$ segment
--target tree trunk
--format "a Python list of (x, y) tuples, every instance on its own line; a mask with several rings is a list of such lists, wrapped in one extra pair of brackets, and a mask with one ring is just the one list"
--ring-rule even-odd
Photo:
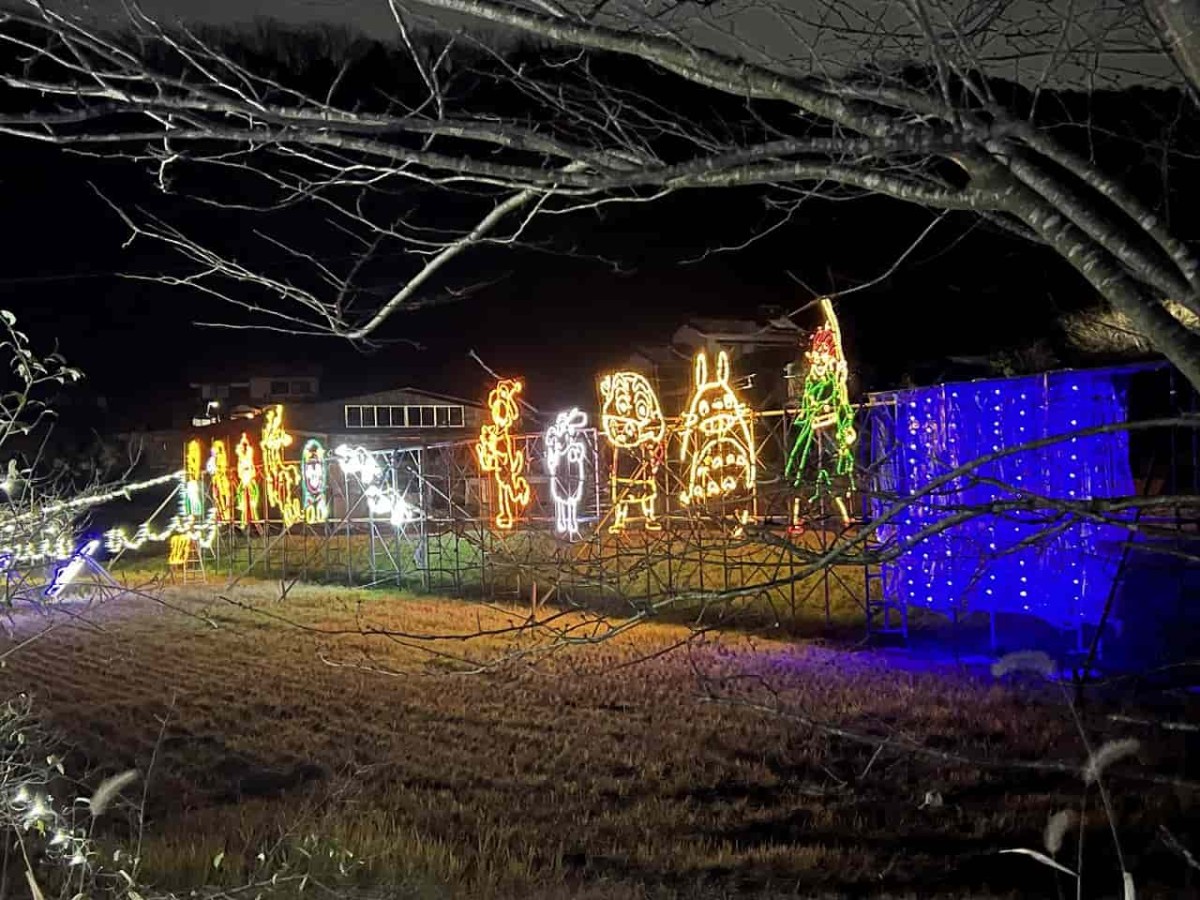
[(1192, 88), (1193, 96), (1200, 96), (1200, 0), (1145, 0), (1145, 5), (1161, 39)]
[(1150, 295), (1111, 255), (1056, 209), (1046, 204), (1029, 188), (1015, 185), (1006, 192), (1007, 208), (1037, 233), (1056, 252), (1067, 261), (1107, 300), (1113, 309), (1126, 316), (1133, 328), (1146, 337), (1184, 376), (1196, 390), (1200, 392), (1200, 337), (1187, 328), (1167, 310), (1160, 299)]

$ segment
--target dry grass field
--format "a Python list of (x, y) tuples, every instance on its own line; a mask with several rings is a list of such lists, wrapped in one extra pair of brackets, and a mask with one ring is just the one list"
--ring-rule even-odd
[[(350, 589), (297, 587), (282, 601), (270, 584), (241, 585), (221, 600), (218, 585), (169, 588), (159, 602), (127, 596), (64, 624), (7, 660), (7, 686), (31, 691), (42, 714), (71, 747), (67, 768), (90, 784), (129, 766), (150, 772), (140, 879), (164, 889), (241, 885), (280, 872), (308, 872), (316, 884), (424, 897), (677, 897), (841, 894), (1053, 896), (1074, 886), (1028, 857), (996, 854), (1005, 847), (1040, 847), (1047, 816), (1080, 800), (1077, 774), (982, 767), (911, 755), (894, 745), (906, 743), (994, 760), (1081, 762), (1084, 752), (1063, 705), (955, 672), (922, 670), (868, 653), (713, 632), (673, 650), (689, 633), (680, 625), (647, 624), (611, 640), (546, 653), (537, 635), (454, 636), (507, 627), (529, 611)], [(1180, 896), (1185, 867), (1161, 846), (1160, 824), (1186, 839), (1190, 791), (1119, 781), (1113, 787), (1125, 850), (1145, 896)], [(1114, 887), (1112, 841), (1092, 791), (1087, 814), (1086, 865), (1110, 895)], [(829, 724), (892, 739), (882, 750), (709, 695), (781, 707)], [(1179, 773), (1175, 761), (1185, 750), (1165, 737), (1124, 771)], [(128, 808), (109, 818), (101, 835), (109, 847), (136, 845), (136, 814)], [(1076, 843), (1069, 837), (1061, 854), (1073, 864)], [(404, 635), (443, 635), (429, 642)]]

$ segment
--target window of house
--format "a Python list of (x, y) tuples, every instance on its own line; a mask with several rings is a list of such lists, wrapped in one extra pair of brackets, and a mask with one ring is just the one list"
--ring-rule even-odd
[(291, 393), (294, 395), (307, 395), (313, 393), (311, 381), (301, 380), (291, 382)]
[(272, 395), (286, 395), (289, 390), (289, 385), (287, 381), (279, 380), (270, 381), (269, 390)]
[(347, 405), (345, 409), (346, 426), (350, 428), (407, 428), (411, 429), (460, 428), (465, 427), (465, 411), (463, 406), (444, 405), (404, 406), (376, 405)]

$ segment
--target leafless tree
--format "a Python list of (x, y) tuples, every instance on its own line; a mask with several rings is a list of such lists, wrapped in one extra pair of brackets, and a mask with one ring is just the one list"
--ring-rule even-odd
[[(257, 326), (368, 341), (387, 318), (445, 292), (451, 265), (473, 247), (520, 242), (536, 219), (617, 203), (643, 203), (686, 190), (753, 187), (770, 196), (781, 227), (807, 198), (881, 195), (941, 212), (966, 211), (1046, 247), (1071, 265), (1133, 330), (1200, 386), (1200, 339), (1173, 310), (1200, 313), (1200, 284), (1195, 255), (1163, 213), (1164, 196), (1143, 197), (1097, 161), (1090, 122), (1069, 110), (1065, 96), (1137, 85), (1181, 89), (1183, 42), (1170, 57), (1145, 6), (1107, 0), (1044, 3), (829, 0), (708, 4), (505, 2), (490, 0), (387, 1), (416, 87), (355, 105), (342, 88), (353, 63), (298, 79), (269, 70), (198, 30), (162, 25), (131, 5), (121, 34), (32, 0), (25, 11), (5, 16), (0, 34), (10, 50), (3, 83), (29, 97), (26, 111), (0, 117), (3, 132), (87, 152), (115, 153), (150, 163), (159, 187), (241, 212), (314, 207), (349, 247), (348, 259), (333, 259), (276, 232), (258, 235), (287, 257), (291, 271), (273, 274), (244, 250), (202, 243), (176, 222), (111, 200), (133, 233), (173, 246), (194, 265), (187, 275), (154, 277), (231, 300), (254, 315)], [(515, 56), (474, 39), (466, 29), (440, 42), (417, 28), (449, 20), (516, 37), (538, 52)], [(380, 296), (361, 289), (373, 261), (398, 251), (413, 265), (400, 282)], [(676, 97), (701, 92), (719, 112), (708, 120), (687, 113)], [(431, 217), (415, 198), (433, 194), (475, 214), (466, 224), (442, 203)], [(305, 282), (294, 271), (309, 264), (316, 279)], [(218, 188), (217, 172), (234, 180)]]
[(1193, 92), (1200, 90), (1200, 4), (1195, 0), (1145, 0), (1145, 4), (1165, 47), (1172, 56), (1182, 75), (1188, 82)]

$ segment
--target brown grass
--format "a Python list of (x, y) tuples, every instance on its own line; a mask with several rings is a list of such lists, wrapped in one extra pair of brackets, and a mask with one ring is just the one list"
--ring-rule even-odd
[[(947, 896), (1012, 890), (1029, 880), (1052, 892), (1053, 875), (1029, 861), (993, 855), (1000, 847), (1036, 846), (1048, 815), (1078, 800), (1078, 779), (943, 765), (847, 742), (740, 706), (705, 701), (704, 692), (774, 703), (835, 724), (994, 758), (1078, 760), (1083, 756), (1061, 712), (975, 680), (905, 670), (876, 657), (734, 635), (712, 636), (662, 655), (689, 633), (679, 625), (645, 625), (613, 641), (525, 658), (475, 674), (451, 674), (464, 660), (487, 661), (536, 644), (535, 636), (419, 642), (328, 632), (341, 629), (463, 634), (519, 620), (527, 611), (350, 589), (297, 587), (283, 602), (264, 584), (239, 587), (234, 607), (198, 586), (168, 590), (170, 608), (129, 597), (89, 616), (100, 628), (64, 626), (10, 660), (9, 682), (34, 692), (41, 711), (75, 746), (67, 760), (91, 782), (130, 766), (147, 768), (164, 715), (170, 718), (152, 775), (142, 877), (171, 888), (241, 883), (267, 872), (309, 872), (328, 883), (402, 887), (432, 896), (492, 897), (565, 896), (622, 897), (915, 890)], [(1161, 822), (1158, 808), (1142, 796), (1135, 828)], [(130, 829), (113, 821), (107, 838), (131, 846)], [(930, 789), (944, 797), (941, 808), (919, 808)], [(1088, 839), (1101, 855), (1104, 831)]]

